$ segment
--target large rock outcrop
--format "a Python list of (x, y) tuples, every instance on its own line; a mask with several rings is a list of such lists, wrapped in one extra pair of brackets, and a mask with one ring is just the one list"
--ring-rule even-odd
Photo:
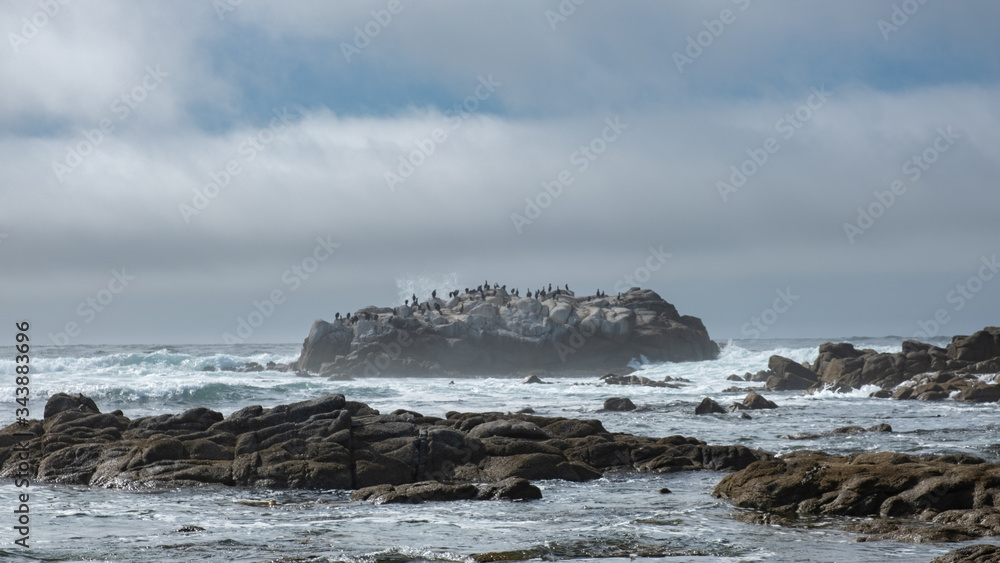
[[(734, 471), (771, 455), (741, 446), (710, 446), (696, 439), (675, 436), (659, 439), (607, 432), (599, 420), (582, 420), (517, 414), (448, 412), (444, 419), (401, 410), (386, 415), (337, 394), (268, 409), (252, 405), (227, 416), (205, 408), (194, 408), (179, 414), (128, 419), (119, 411), (102, 414), (91, 399), (58, 393), (48, 400), (44, 420), (11, 425), (0, 431), (0, 477), (11, 477), (24, 472), (22, 452), (29, 452), (27, 476), (38, 481), (110, 487), (173, 486), (209, 483), (233, 486), (280, 488), (355, 489), (388, 485), (362, 494), (382, 498), (384, 502), (406, 502), (425, 493), (432, 498), (531, 498), (535, 491), (517, 479), (558, 479), (581, 481), (599, 478), (607, 469), (658, 472), (703, 469)], [(449, 486), (492, 482), (488, 487)], [(450, 484), (441, 488), (428, 481)]]
[[(857, 350), (851, 343), (826, 343), (820, 346), (817, 358), (811, 365), (801, 365), (780, 356), (771, 356), (768, 370), (747, 378), (755, 381), (766, 380), (766, 388), (773, 390), (821, 390), (850, 391), (866, 386), (876, 386), (882, 389), (874, 394), (882, 398), (929, 400), (940, 400), (952, 397), (956, 400), (971, 402), (1000, 402), (1000, 327), (988, 327), (969, 336), (955, 336), (946, 349), (910, 340), (903, 342), (900, 353), (880, 353), (870, 349)], [(729, 379), (742, 380), (737, 375)]]
[(758, 513), (741, 513), (741, 519), (758, 522), (789, 524), (803, 516), (843, 516), (872, 518), (845, 526), (849, 530), (868, 534), (874, 539), (886, 538), (907, 541), (962, 541), (976, 537), (1000, 535), (1000, 464), (965, 455), (935, 455), (917, 456), (887, 452), (853, 454), (848, 456), (835, 456), (813, 451), (798, 451), (776, 458), (755, 463), (722, 479), (712, 494), (740, 507), (756, 509)]
[(698, 318), (679, 315), (675, 307), (650, 290), (633, 288), (617, 297), (577, 297), (570, 291), (558, 290), (534, 297), (518, 297), (501, 288), (462, 292), (445, 300), (436, 297), (416, 305), (362, 309), (345, 319), (315, 321), (295, 367), (300, 370), (330, 376), (431, 375), (435, 374), (496, 375), (530, 372), (567, 372), (582, 375), (602, 373), (624, 367), (632, 360), (643, 356), (651, 361), (693, 361), (717, 358), (719, 348)]

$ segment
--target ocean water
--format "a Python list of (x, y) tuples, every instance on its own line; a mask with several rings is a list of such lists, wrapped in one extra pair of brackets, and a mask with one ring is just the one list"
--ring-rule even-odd
[[(132, 491), (32, 483), (30, 550), (15, 545), (14, 508), (19, 489), (8, 479), (0, 486), (0, 555), (7, 559), (29, 561), (347, 561), (354, 562), (467, 561), (476, 553), (521, 550), (535, 560), (611, 561), (635, 558), (682, 562), (804, 561), (924, 562), (964, 544), (857, 543), (855, 535), (837, 529), (835, 520), (817, 519), (792, 528), (745, 524), (732, 518), (738, 509), (709, 495), (724, 473), (704, 471), (655, 475), (619, 472), (588, 483), (539, 481), (543, 500), (521, 503), (477, 501), (378, 506), (349, 502), (349, 491), (274, 491), (210, 486)], [(640, 375), (656, 379), (683, 377), (692, 381), (681, 389), (609, 386), (594, 378), (545, 378), (549, 385), (523, 385), (518, 378), (386, 378), (336, 382), (275, 372), (245, 373), (200, 371), (204, 366), (237, 366), (249, 362), (289, 362), (298, 357), (299, 345), (38, 347), (32, 350), (31, 407), (37, 418), (46, 397), (55, 392), (85, 393), (105, 412), (121, 409), (129, 418), (182, 411), (200, 405), (228, 414), (247, 405), (273, 406), (336, 392), (385, 412), (403, 408), (438, 417), (449, 411), (515, 411), (529, 406), (540, 415), (601, 419), (607, 430), (659, 437), (682, 433), (715, 444), (741, 444), (777, 453), (810, 448), (836, 453), (886, 450), (915, 453), (968, 453), (1000, 462), (1000, 406), (868, 399), (869, 389), (847, 394), (783, 392), (765, 392), (780, 408), (753, 412), (751, 421), (728, 415), (694, 416), (694, 407), (707, 395), (724, 405), (741, 400), (745, 393), (723, 391), (737, 383), (725, 380), (729, 374), (761, 371), (772, 354), (812, 362), (823, 339), (741, 340), (726, 343), (719, 359), (705, 362), (640, 364)], [(0, 356), (1, 383), (0, 425), (14, 422), (13, 349)], [(893, 433), (787, 440), (781, 435), (822, 432), (846, 425), (869, 426), (890, 423)], [(834, 338), (881, 351), (900, 351), (902, 338)], [(605, 399), (612, 396), (629, 397), (640, 409), (625, 413), (599, 412)], [(184, 526), (199, 526), (203, 532), (179, 532)], [(673, 494), (657, 493), (666, 486)]]

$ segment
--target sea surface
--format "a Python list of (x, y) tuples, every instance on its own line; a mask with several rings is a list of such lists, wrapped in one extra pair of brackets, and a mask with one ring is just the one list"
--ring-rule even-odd
[[(213, 486), (132, 491), (31, 483), (30, 550), (15, 545), (14, 499), (23, 491), (11, 479), (0, 480), (0, 557), (14, 561), (346, 561), (353, 562), (468, 561), (476, 553), (522, 550), (537, 560), (608, 561), (636, 559), (682, 562), (925, 562), (963, 544), (858, 543), (854, 534), (838, 530), (834, 520), (817, 519), (793, 528), (745, 524), (732, 518), (738, 509), (709, 495), (724, 473), (704, 471), (661, 474), (620, 473), (587, 483), (539, 481), (543, 500), (519, 503), (474, 501), (377, 506), (349, 502), (349, 491), (256, 490)], [(201, 368), (296, 360), (300, 345), (174, 346), (45, 346), (32, 349), (31, 409), (36, 418), (48, 396), (57, 392), (82, 393), (94, 399), (103, 413), (121, 409), (130, 419), (206, 406), (227, 415), (247, 405), (275, 406), (337, 392), (387, 413), (399, 407), (442, 418), (447, 411), (515, 411), (529, 406), (539, 415), (601, 419), (607, 430), (659, 437), (680, 434), (715, 444), (742, 444), (776, 453), (812, 448), (837, 453), (887, 450), (912, 453), (967, 453), (1000, 462), (1000, 405), (871, 399), (867, 389), (848, 394), (784, 392), (765, 392), (780, 408), (753, 412), (751, 421), (728, 415), (694, 416), (694, 408), (706, 395), (725, 405), (742, 399), (746, 392), (723, 392), (734, 384), (727, 376), (766, 369), (768, 358), (775, 353), (800, 361), (813, 361), (822, 341), (845, 341), (884, 352), (900, 351), (902, 337), (729, 341), (718, 360), (688, 363), (640, 363), (638, 375), (661, 380), (666, 376), (688, 378), (692, 383), (681, 389), (607, 386), (595, 378), (548, 377), (549, 385), (524, 385), (519, 378), (384, 378), (337, 382), (285, 373), (204, 372)], [(0, 355), (0, 426), (14, 422), (13, 348)], [(846, 425), (869, 426), (890, 423), (893, 433), (787, 440), (781, 435), (822, 432)], [(627, 396), (640, 408), (632, 413), (599, 412), (605, 398)], [(179, 532), (184, 526), (200, 526), (204, 532)], [(969, 543), (999, 543), (998, 538)], [(658, 494), (666, 486), (673, 494)]]

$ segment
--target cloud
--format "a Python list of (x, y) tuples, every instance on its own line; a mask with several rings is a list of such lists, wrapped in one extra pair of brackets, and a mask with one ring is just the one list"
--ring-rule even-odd
[[(821, 326), (825, 314), (851, 332), (901, 332), (994, 248), (997, 164), (1000, 160), (997, 67), (979, 55), (997, 47), (987, 22), (995, 8), (925, 4), (886, 42), (876, 22), (892, 14), (892, 2), (780, 6), (743, 2), (635, 3), (630, 10), (588, 1), (553, 30), (544, 15), (560, 3), (509, 6), (443, 2), (425, 6), (402, 0), (403, 8), (349, 64), (339, 48), (388, 4), (244, 3), (220, 19), (208, 3), (185, 2), (138, 5), (120, 2), (68, 3), (18, 52), (0, 58), (0, 169), (3, 210), (0, 281), (56, 325), (73, 316), (75, 304), (104, 284), (111, 268), (130, 268), (140, 279), (119, 302), (121, 322), (109, 315), (87, 338), (194, 338), (216, 342), (242, 308), (282, 284), (281, 274), (328, 234), (343, 245), (256, 339), (297, 340), (322, 306), (339, 310), (396, 301), (398, 279), (488, 279), (523, 288), (549, 283), (606, 290), (660, 245), (674, 256), (648, 283), (687, 313), (704, 317), (712, 334), (739, 336), (739, 325), (777, 289), (793, 283), (804, 299), (775, 331)], [(736, 18), (680, 73), (672, 57), (725, 10)], [(844, 232), (896, 179), (908, 187), (854, 242)], [(902, 168), (950, 126), (960, 136), (915, 181)], [(778, 146), (726, 200), (718, 188), (771, 138)], [(123, 116), (112, 104), (140, 86), (157, 64), (168, 74)], [(40, 8), (33, 2), (12, 2), (0, 11), (0, 30), (13, 30)], [(987, 323), (985, 314), (971, 314), (952, 329)], [(545, 190), (565, 172), (569, 178), (556, 198)], [(608, 119), (628, 124), (609, 141)], [(158, 315), (158, 326), (145, 326), (141, 313)], [(115, 126), (95, 140), (103, 119)], [(817, 107), (814, 88), (831, 94)], [(183, 330), (196, 317), (198, 333)]]

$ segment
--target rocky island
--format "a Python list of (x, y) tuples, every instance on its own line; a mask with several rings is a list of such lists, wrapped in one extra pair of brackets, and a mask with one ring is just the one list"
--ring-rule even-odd
[(624, 368), (630, 361), (644, 357), (650, 361), (697, 361), (717, 358), (719, 350), (699, 318), (679, 315), (675, 307), (652, 290), (633, 288), (616, 296), (598, 295), (579, 297), (567, 289), (540, 291), (521, 297), (518, 290), (480, 286), (474, 289), (454, 290), (445, 300), (434, 294), (424, 302), (414, 299), (396, 307), (368, 307), (331, 321), (315, 320), (294, 369), (331, 377), (365, 376), (562, 374), (571, 375), (597, 375)]

